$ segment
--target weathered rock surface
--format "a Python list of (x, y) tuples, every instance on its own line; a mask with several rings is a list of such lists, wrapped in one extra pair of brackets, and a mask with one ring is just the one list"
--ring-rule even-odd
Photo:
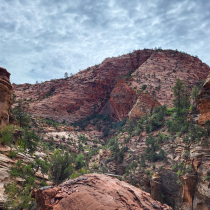
[(135, 89), (141, 88), (143, 84), (147, 85), (146, 90), (158, 100), (162, 104), (160, 105), (167, 104), (168, 106), (172, 106), (173, 94), (171, 87), (173, 87), (177, 78), (184, 80), (187, 84), (189, 88), (192, 88), (199, 79), (205, 80), (207, 76), (210, 69), (207, 65), (203, 63), (197, 58), (189, 55), (174, 51), (170, 50), (155, 52), (132, 74), (134, 81), (131, 86), (137, 88)]
[(100, 113), (105, 115), (109, 115), (113, 118), (121, 121), (127, 117), (128, 115), (129, 109), (130, 111), (132, 107), (136, 100), (137, 96), (135, 91), (131, 88), (130, 88), (126, 82), (126, 80), (120, 79), (117, 83), (115, 87), (111, 93), (110, 98), (110, 99)]
[[(157, 51), (151, 50), (138, 50), (129, 54), (117, 57), (105, 59), (101, 64), (86, 69), (66, 79), (60, 79), (48, 81), (40, 84), (31, 85), (27, 84), (19, 85), (13, 84), (14, 92), (18, 99), (25, 99), (26, 111), (34, 115), (53, 119), (62, 122), (73, 122), (78, 121), (94, 113), (100, 113), (109, 114), (119, 121), (128, 116), (129, 111), (131, 110), (137, 99), (136, 94), (141, 89), (143, 85), (146, 85), (146, 91), (158, 101), (162, 104), (172, 105), (173, 96), (171, 88), (178, 77), (187, 82), (190, 90), (200, 79), (206, 79), (210, 68), (196, 57), (170, 50), (161, 50)], [(119, 78), (127, 75), (131, 70), (132, 76), (118, 82)]]
[(12, 86), (10, 82), (10, 73), (8, 73), (6, 69), (0, 67), (0, 127), (4, 126), (2, 125), (7, 125), (9, 122), (9, 114), (10, 108), (12, 104), (13, 100), (13, 90)]
[(152, 113), (152, 112), (156, 106), (160, 106), (161, 105), (158, 101), (154, 100), (152, 96), (148, 94), (144, 93), (142, 93), (138, 98), (135, 104), (131, 110), (128, 115), (130, 120), (140, 119), (141, 117), (146, 115)]
[(150, 210), (155, 209), (159, 209), (168, 210), (173, 208), (152, 199), (149, 193), (144, 192), (139, 189), (132, 186), (127, 183), (104, 175), (98, 174), (89, 174), (70, 181), (65, 182), (57, 187), (46, 187), (38, 189), (33, 191), (32, 196), (36, 199), (37, 205), (37, 210), (47, 210), (49, 209), (58, 210), (66, 209), (64, 210), (77, 209), (83, 210), (89, 209), (93, 210), (97, 209), (100, 210), (105, 209), (103, 210), (128, 209), (136, 209), (141, 210), (146, 209)]
[(205, 82), (196, 99), (196, 103), (197, 109), (198, 109), (200, 114), (198, 118), (198, 123), (201, 124), (206, 124), (204, 123), (208, 120), (210, 120), (210, 74), (209, 74)]
[(155, 173), (152, 177), (150, 181), (151, 191), (151, 197), (156, 200), (161, 201), (163, 204), (164, 200), (162, 194), (161, 195), (162, 189), (161, 178), (159, 174), (157, 173)]

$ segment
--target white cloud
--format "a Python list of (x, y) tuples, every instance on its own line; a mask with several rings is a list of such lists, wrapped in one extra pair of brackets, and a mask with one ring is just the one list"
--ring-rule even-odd
[(165, 49), (177, 49), (193, 55), (198, 55), (203, 62), (210, 64), (210, 59), (208, 55), (210, 46), (209, 41), (210, 29), (210, 2), (203, 0), (199, 1), (193, 0), (178, 0), (174, 1), (160, 0), (149, 2), (143, 2), (139, 0), (123, 0), (119, 1), (115, 0), (80, 0), (68, 3), (64, 0), (36, 0), (32, 1), (20, 0), (2, 0), (0, 4), (0, 66), (6, 68), (11, 74), (11, 81), (17, 83), (35, 83), (36, 80), (43, 81), (63, 77), (64, 72), (72, 73), (76, 73), (79, 69), (83, 69), (101, 62), (107, 57), (116, 56), (127, 53), (140, 48), (151, 48), (160, 46)]

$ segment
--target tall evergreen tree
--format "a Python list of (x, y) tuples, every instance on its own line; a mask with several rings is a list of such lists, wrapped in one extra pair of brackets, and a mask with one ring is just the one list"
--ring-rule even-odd
[(181, 114), (183, 109), (185, 110), (189, 108), (190, 106), (190, 98), (188, 89), (186, 83), (178, 78), (175, 83), (175, 85), (176, 86), (172, 87), (174, 95), (174, 99), (173, 102), (175, 109), (176, 107), (177, 115), (180, 116)]
[(199, 92), (199, 88), (195, 85), (192, 90), (191, 95), (191, 99), (194, 101)]
[(19, 100), (18, 102), (18, 106), (15, 107), (13, 111), (14, 116), (15, 114), (16, 119), (20, 126), (20, 127), (24, 127), (28, 125), (30, 122), (30, 118), (24, 110), (23, 111), (22, 104), (22, 100)]

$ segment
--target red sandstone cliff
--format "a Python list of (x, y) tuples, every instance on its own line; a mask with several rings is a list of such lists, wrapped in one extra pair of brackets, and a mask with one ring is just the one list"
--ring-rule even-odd
[(10, 73), (8, 73), (6, 69), (0, 67), (0, 127), (4, 126), (2, 125), (7, 125), (9, 122), (9, 114), (10, 108), (12, 104), (13, 98), (13, 91), (12, 87), (10, 83)]
[(57, 187), (44, 187), (38, 190), (34, 190), (32, 196), (36, 199), (37, 205), (37, 210), (46, 210), (50, 209), (55, 210), (64, 210), (77, 209), (84, 210), (88, 209), (95, 210), (102, 210), (128, 209), (132, 210), (136, 209), (141, 210), (146, 209), (151, 210), (156, 209), (169, 210), (173, 209), (165, 204), (161, 204), (159, 201), (155, 201), (151, 198), (150, 194), (143, 191), (125, 182), (114, 179), (104, 175), (100, 174), (88, 174), (83, 177), (78, 178), (64, 183)]
[(210, 74), (209, 74), (205, 82), (196, 99), (196, 102), (197, 108), (200, 114), (198, 118), (198, 123), (201, 124), (206, 124), (204, 123), (208, 120), (210, 120)]
[[(173, 97), (171, 88), (178, 77), (187, 82), (189, 89), (201, 79), (205, 79), (210, 69), (206, 64), (202, 63), (199, 59), (186, 54), (170, 50), (161, 50), (157, 51), (149, 50), (139, 50), (126, 55), (106, 59), (100, 64), (84, 70), (66, 79), (60, 79), (48, 81), (40, 84), (31, 85), (27, 84), (19, 85), (13, 84), (14, 92), (18, 99), (24, 99), (26, 104), (25, 108), (28, 113), (39, 116), (53, 119), (59, 121), (74, 122), (82, 119), (94, 113), (106, 113), (112, 115), (116, 120), (121, 120), (128, 116), (129, 111), (136, 102), (138, 89), (140, 91), (143, 85), (147, 85), (145, 92), (149, 93), (155, 99), (161, 104), (166, 104), (171, 106)], [(119, 77), (127, 75), (129, 71), (133, 72), (131, 78), (118, 81)]]

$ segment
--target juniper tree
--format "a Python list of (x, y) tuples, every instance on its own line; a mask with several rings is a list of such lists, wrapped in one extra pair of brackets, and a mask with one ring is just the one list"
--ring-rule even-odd
[(50, 171), (50, 177), (56, 185), (60, 183), (70, 176), (73, 172), (72, 159), (68, 152), (62, 153), (58, 150), (57, 149), (51, 157), (51, 159), (50, 164), (51, 162)]

